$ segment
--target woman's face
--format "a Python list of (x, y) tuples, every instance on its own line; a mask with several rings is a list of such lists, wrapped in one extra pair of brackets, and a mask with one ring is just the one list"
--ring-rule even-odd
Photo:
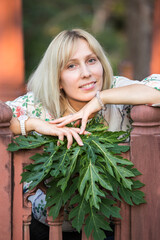
[(73, 108), (77, 111), (79, 110), (89, 101), (95, 96), (97, 91), (102, 89), (103, 79), (103, 69), (102, 65), (95, 54), (92, 51), (89, 47), (87, 42), (83, 39), (79, 39), (77, 42), (77, 49), (73, 54), (64, 68), (61, 72), (60, 87), (62, 89), (63, 89), (69, 102)]

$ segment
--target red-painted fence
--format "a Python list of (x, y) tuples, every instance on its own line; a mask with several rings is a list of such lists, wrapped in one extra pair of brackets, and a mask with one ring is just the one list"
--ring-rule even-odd
[[(134, 128), (131, 134), (130, 148), (130, 152), (127, 153), (126, 157), (130, 159), (143, 174), (139, 179), (146, 185), (143, 189), (146, 195), (147, 204), (131, 207), (124, 203), (121, 203), (121, 210), (122, 220), (115, 219), (115, 240), (159, 240), (160, 230), (160, 176), (159, 172), (160, 166), (160, 153), (159, 149), (160, 145), (160, 109), (141, 105), (133, 108), (131, 113)], [(22, 191), (22, 184), (20, 184), (21, 175), (23, 167), (31, 161), (29, 157), (35, 153), (35, 150), (19, 151), (13, 154), (9, 153), (6, 149), (9, 143), (11, 142), (12, 134), (9, 129), (9, 124), (12, 114), (11, 109), (1, 102), (0, 105), (0, 234), (0, 240), (29, 240), (29, 225), (31, 221), (31, 205), (28, 199), (28, 194), (35, 194), (32, 192), (23, 196)], [(51, 217), (48, 217), (48, 223), (50, 227), (50, 240), (62, 240), (62, 228), (63, 216), (61, 213), (57, 219), (53, 222)], [(82, 228), (82, 240), (87, 240), (87, 239)], [(91, 236), (89, 240), (94, 240)]]

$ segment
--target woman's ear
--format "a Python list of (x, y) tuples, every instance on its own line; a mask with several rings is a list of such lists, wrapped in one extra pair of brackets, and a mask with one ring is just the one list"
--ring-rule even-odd
[(59, 89), (62, 90), (63, 88), (61, 84), (61, 81), (59, 84)]

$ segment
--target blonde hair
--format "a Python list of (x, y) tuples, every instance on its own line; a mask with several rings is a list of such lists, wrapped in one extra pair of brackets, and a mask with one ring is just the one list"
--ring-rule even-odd
[(56, 36), (50, 44), (45, 53), (39, 65), (31, 77), (28, 83), (28, 90), (33, 92), (35, 101), (36, 102), (40, 101), (45, 108), (56, 118), (60, 117), (64, 110), (64, 106), (65, 96), (62, 92), (60, 94), (60, 77), (61, 71), (65, 66), (70, 58), (73, 52), (75, 51), (76, 47), (77, 40), (81, 38), (87, 41), (90, 48), (96, 55), (100, 61), (103, 67), (103, 83), (102, 90), (110, 88), (111, 83), (113, 76), (112, 69), (103, 49), (99, 43), (92, 35), (85, 31), (81, 29), (74, 29), (72, 30), (67, 30), (63, 31)]

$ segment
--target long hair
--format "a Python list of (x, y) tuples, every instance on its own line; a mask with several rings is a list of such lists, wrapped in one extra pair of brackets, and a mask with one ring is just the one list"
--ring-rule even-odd
[(113, 76), (112, 69), (109, 62), (103, 49), (99, 43), (92, 35), (85, 31), (81, 29), (74, 29), (72, 30), (67, 30), (63, 31), (56, 36), (50, 44), (47, 49), (39, 65), (35, 71), (30, 78), (28, 84), (28, 90), (33, 92), (35, 101), (35, 103), (40, 101), (45, 108), (56, 118), (60, 117), (64, 110), (64, 104), (65, 98), (64, 94), (60, 90), (60, 78), (61, 70), (64, 68), (71, 56), (74, 52), (76, 48), (76, 44), (79, 38), (86, 40), (90, 48), (96, 55), (100, 61), (102, 65), (103, 69), (103, 83), (102, 90), (110, 88), (111, 83)]

